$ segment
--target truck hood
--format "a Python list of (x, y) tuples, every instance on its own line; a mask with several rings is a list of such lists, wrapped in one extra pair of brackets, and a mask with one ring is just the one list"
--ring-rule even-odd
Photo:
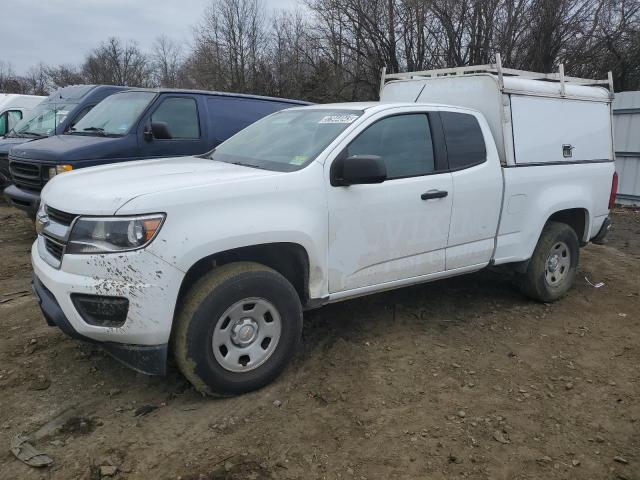
[(59, 175), (47, 183), (42, 192), (43, 201), (54, 208), (71, 213), (97, 215), (112, 215), (128, 201), (139, 196), (147, 194), (201, 186), (207, 186), (246, 181), (255, 178), (281, 174), (281, 173), (230, 164), (197, 157), (176, 157), (166, 159), (146, 160), (86, 168)]
[(13, 147), (32, 141), (39, 139), (37, 138), (13, 137), (2, 137), (0, 140), (0, 155), (7, 155), (12, 148)]
[(11, 150), (11, 154), (22, 159), (58, 162), (72, 162), (78, 160), (87, 160), (117, 157), (122, 147), (126, 137), (105, 137), (82, 135), (57, 135), (20, 145)]

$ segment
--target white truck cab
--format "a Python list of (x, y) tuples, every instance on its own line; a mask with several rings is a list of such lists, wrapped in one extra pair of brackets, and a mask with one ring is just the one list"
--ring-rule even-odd
[(0, 96), (0, 137), (5, 135), (30, 111), (43, 101), (46, 97), (42, 96), (15, 94), (6, 94), (2, 93)]
[(287, 109), (256, 122), (204, 156), (163, 159), (95, 167), (58, 175), (44, 188), (37, 220), (38, 237), (32, 248), (34, 286), (47, 321), (75, 337), (99, 343), (122, 362), (144, 373), (163, 374), (170, 349), (183, 373), (201, 392), (232, 394), (259, 388), (274, 379), (285, 367), (300, 338), (303, 310), (353, 297), (476, 271), (491, 265), (505, 264), (516, 271), (524, 293), (536, 301), (555, 301), (569, 290), (576, 274), (580, 246), (603, 237), (615, 188), (609, 90), (583, 84), (592, 82), (562, 78), (555, 82), (522, 71), (511, 80), (499, 65), (474, 67), (474, 72), (422, 72), (398, 75), (382, 87), (382, 102), (318, 105)]

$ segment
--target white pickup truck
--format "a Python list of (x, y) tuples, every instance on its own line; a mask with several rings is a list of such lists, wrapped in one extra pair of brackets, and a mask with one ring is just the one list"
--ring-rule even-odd
[(580, 247), (605, 235), (616, 186), (612, 148), (611, 92), (586, 80), (513, 71), (493, 66), (395, 75), (383, 80), (382, 102), (333, 104), (292, 108), (273, 114), (238, 133), (207, 155), (108, 165), (57, 175), (44, 189), (36, 223), (39, 236), (32, 249), (34, 288), (47, 321), (72, 336), (102, 344), (111, 354), (133, 368), (149, 374), (164, 374), (170, 350), (183, 374), (203, 393), (237, 394), (264, 386), (282, 371), (292, 355), (301, 335), (303, 310), (367, 294), (477, 271), (491, 265), (509, 265), (516, 273), (524, 293), (537, 301), (552, 302), (567, 292), (575, 279)]

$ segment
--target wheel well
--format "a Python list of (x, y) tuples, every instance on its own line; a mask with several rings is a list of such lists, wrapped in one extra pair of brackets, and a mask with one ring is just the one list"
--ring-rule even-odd
[(309, 301), (308, 285), (309, 273), (309, 262), (307, 253), (303, 246), (292, 243), (269, 243), (242, 247), (213, 254), (200, 260), (190, 267), (181, 285), (178, 298), (179, 302), (182, 297), (199, 278), (216, 267), (238, 261), (251, 261), (265, 265), (275, 270), (286, 278), (296, 290), (304, 307)]
[(556, 212), (548, 219), (547, 223), (553, 221), (566, 224), (574, 230), (578, 238), (579, 241), (583, 246), (586, 241), (586, 228), (588, 228), (588, 214), (587, 210), (580, 208), (575, 208), (573, 209), (569, 209)]

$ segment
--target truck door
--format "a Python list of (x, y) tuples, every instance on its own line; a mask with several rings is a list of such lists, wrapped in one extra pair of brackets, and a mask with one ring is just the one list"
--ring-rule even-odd
[(452, 179), (443, 162), (441, 132), (436, 131), (428, 113), (413, 109), (411, 112), (380, 118), (364, 130), (348, 144), (343, 155), (376, 155), (383, 158), (387, 169), (387, 180), (379, 184), (328, 187), (329, 217), (329, 292), (333, 293), (445, 271), (445, 254), (452, 204)]
[(446, 143), (449, 167), (452, 173), (453, 187), (453, 200), (451, 222), (446, 253), (446, 270), (485, 264), (490, 261), (494, 248), (494, 243), (502, 204), (503, 184), (501, 167), (493, 138), (485, 121), (482, 128), (477, 118), (473, 114), (442, 111), (441, 117)]
[[(169, 95), (163, 95), (158, 99), (143, 123), (142, 132), (142, 137), (139, 142), (141, 158), (154, 157), (165, 157), (201, 154), (207, 152), (206, 126), (201, 124), (201, 116), (199, 112), (198, 98), (192, 95), (173, 94)], [(152, 122), (165, 123), (171, 138), (156, 138), (151, 135), (151, 126)]]

